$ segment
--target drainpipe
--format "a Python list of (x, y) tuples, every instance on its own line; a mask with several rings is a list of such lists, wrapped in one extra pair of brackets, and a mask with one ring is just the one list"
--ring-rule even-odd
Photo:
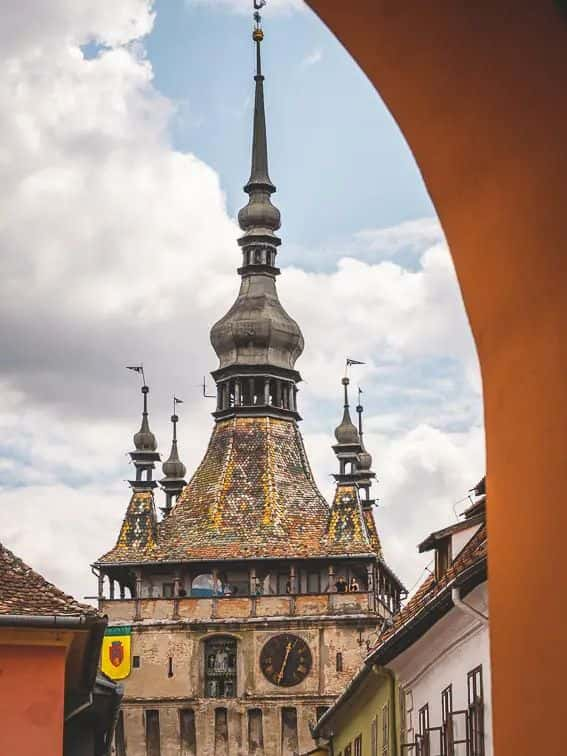
[(451, 597), (454, 607), (466, 614), (472, 617), (486, 626), (489, 624), (489, 617), (461, 600), (461, 591), (459, 587), (456, 586), (451, 589)]

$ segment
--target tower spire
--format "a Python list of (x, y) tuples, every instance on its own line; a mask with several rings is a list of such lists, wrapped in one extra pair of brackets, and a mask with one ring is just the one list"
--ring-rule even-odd
[(154, 463), (160, 459), (157, 449), (157, 440), (150, 428), (149, 424), (148, 401), (149, 388), (146, 384), (142, 366), (128, 368), (141, 374), (143, 383), (141, 390), (143, 401), (142, 419), (140, 428), (133, 438), (135, 448), (129, 454), (136, 468), (136, 477), (134, 481), (129, 481), (132, 488), (137, 491), (154, 489), (157, 485), (153, 478)]
[(256, 49), (256, 61), (254, 110), (251, 167), (250, 177), (243, 190), (250, 196), (248, 202), (240, 211), (238, 216), (239, 224), (244, 233), (238, 241), (243, 250), (243, 265), (239, 272), (244, 275), (250, 266), (268, 268), (273, 275), (279, 272), (275, 266), (276, 248), (282, 242), (274, 233), (280, 226), (280, 212), (272, 203), (270, 197), (277, 190), (269, 177), (268, 163), (267, 139), (262, 68), (261, 59), (261, 46), (264, 36), (259, 11), (260, 3), (255, 3), (256, 10), (254, 14), (255, 25), (252, 36)]
[(279, 300), (275, 282), (279, 271), (276, 265), (276, 252), (282, 240), (274, 233), (280, 227), (280, 212), (269, 199), (276, 189), (268, 174), (268, 161), (261, 49), (264, 36), (258, 11), (264, 4), (263, 0), (254, 0), (254, 27), (252, 35), (256, 53), (255, 94), (250, 178), (244, 188), (249, 200), (237, 216), (243, 235), (237, 240), (242, 252), (242, 264), (238, 271), (242, 279), (238, 297), (228, 313), (215, 324), (211, 331), (211, 342), (219, 358), (219, 368), (212, 374), (217, 384), (217, 408), (214, 414), (218, 421), (235, 415), (284, 417), (300, 420), (296, 404), (297, 383), (301, 380), (294, 363), (303, 351), (304, 342), (300, 327), (284, 310)]
[(176, 410), (176, 405), (183, 402), (174, 396), (173, 399), (173, 413), (171, 417), (171, 422), (173, 427), (172, 436), (172, 444), (169, 458), (163, 463), (162, 468), (165, 477), (160, 480), (160, 485), (166, 496), (166, 504), (162, 511), (164, 515), (168, 515), (172, 507), (173, 498), (178, 496), (186, 485), (185, 475), (186, 473), (186, 468), (179, 458), (176, 427), (179, 420)]

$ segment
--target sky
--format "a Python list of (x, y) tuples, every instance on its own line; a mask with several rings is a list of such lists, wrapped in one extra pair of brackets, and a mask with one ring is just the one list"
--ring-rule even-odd
[[(236, 212), (246, 201), (241, 189), (249, 174), (253, 81), (250, 3), (235, 0), (22, 0), (4, 8), (0, 36), (1, 205), (0, 243), (0, 541), (60, 587), (80, 598), (96, 593), (89, 565), (114, 544), (129, 499), (127, 454), (140, 421), (141, 399), (136, 376), (123, 368), (143, 361), (150, 386), (150, 421), (163, 455), (168, 456), (172, 394), (184, 398), (179, 429), (180, 453), (190, 473), (202, 458), (212, 427), (212, 400), (203, 397), (200, 384), (217, 363), (209, 341), (209, 327), (228, 310), (239, 288)], [(336, 462), (330, 446), (341, 415), (341, 379), (346, 355), (367, 363), (352, 369), (353, 388), (363, 388), (367, 443), (378, 479), (376, 518), (387, 560), (410, 589), (422, 578), (431, 555), (418, 555), (416, 545), (430, 532), (454, 522), (484, 470), (481, 382), (475, 349), (447, 245), (413, 157), (390, 114), (362, 72), (329, 31), (299, 0), (269, 0), (264, 12), (263, 52), (271, 178), (279, 189), (273, 199), (282, 212), (279, 293), (286, 310), (301, 324), (307, 346), (297, 365), (303, 377), (299, 398), (305, 444), (320, 488), (330, 499)]]

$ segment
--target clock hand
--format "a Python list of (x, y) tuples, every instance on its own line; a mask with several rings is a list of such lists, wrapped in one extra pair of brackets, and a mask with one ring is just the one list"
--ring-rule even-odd
[(280, 671), (277, 676), (278, 683), (282, 680), (287, 662), (290, 652), (295, 644), (289, 641), (286, 647), (286, 652)]

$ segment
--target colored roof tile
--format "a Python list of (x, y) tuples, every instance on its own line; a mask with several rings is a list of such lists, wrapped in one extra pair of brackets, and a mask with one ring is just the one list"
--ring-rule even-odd
[(42, 616), (65, 615), (98, 615), (97, 611), (91, 606), (80, 603), (59, 589), (33, 570), (9, 550), (0, 543), (0, 615), (30, 615)]

